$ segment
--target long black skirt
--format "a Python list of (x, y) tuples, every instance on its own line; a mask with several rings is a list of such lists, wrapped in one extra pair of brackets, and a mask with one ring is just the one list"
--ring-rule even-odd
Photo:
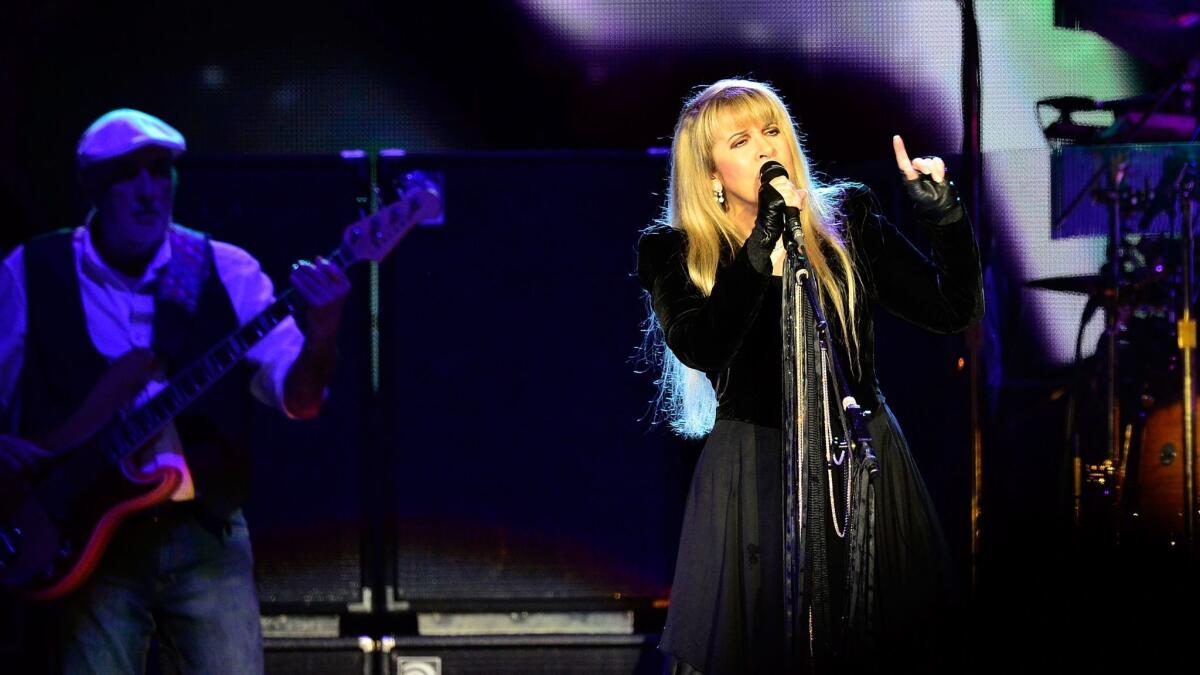
[[(782, 498), (781, 431), (776, 429), (733, 420), (718, 420), (704, 447), (694, 473), (684, 519), (667, 621), (660, 648), (673, 658), (679, 671), (691, 668), (707, 675), (784, 672), (784, 610), (782, 550)], [(842, 654), (838, 657), (859, 670), (873, 670), (887, 663), (890, 668), (937, 670), (945, 650), (954, 586), (945, 541), (927, 491), (899, 427), (885, 403), (869, 424), (881, 466), (875, 483), (873, 587), (871, 596), (872, 654)], [(833, 535), (832, 518), (826, 513), (831, 570), (828, 585), (836, 616), (845, 600), (845, 542)], [(812, 664), (800, 663), (797, 672), (813, 671)], [(792, 651), (807, 654), (806, 644)], [(845, 504), (839, 499), (839, 515)]]

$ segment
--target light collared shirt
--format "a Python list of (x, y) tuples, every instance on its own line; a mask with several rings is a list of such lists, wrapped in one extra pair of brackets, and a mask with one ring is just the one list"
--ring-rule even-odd
[[(90, 337), (98, 352), (111, 362), (135, 348), (151, 347), (156, 281), (171, 257), (170, 237), (166, 237), (141, 278), (130, 277), (108, 267), (95, 250), (87, 225), (73, 231), (73, 248), (86, 326)], [(0, 349), (0, 412), (11, 411), (23, 362), (27, 329), (24, 247), (18, 246), (0, 265)], [(248, 322), (274, 302), (273, 284), (256, 259), (240, 248), (227, 243), (211, 241), (216, 272), (228, 294), (240, 325)], [(292, 317), (287, 318), (245, 354), (256, 370), (249, 386), (253, 395), (267, 405), (284, 411), (284, 385), (287, 373), (303, 347), (303, 336)], [(177, 501), (194, 498), (196, 490), (173, 422), (137, 456), (140, 464), (147, 469), (164, 464), (177, 466), (183, 471), (184, 479), (171, 498)], [(167, 386), (166, 372), (161, 366), (133, 402), (134, 409), (142, 405)]]

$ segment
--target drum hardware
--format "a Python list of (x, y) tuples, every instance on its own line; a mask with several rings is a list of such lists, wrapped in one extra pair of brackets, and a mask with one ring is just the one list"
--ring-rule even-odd
[[(1103, 530), (1112, 523), (1110, 543), (1149, 544), (1159, 550), (1185, 550), (1195, 555), (1196, 488), (1194, 475), (1196, 420), (1192, 359), (1196, 342), (1192, 310), (1196, 297), (1192, 275), (1196, 168), (1200, 146), (1168, 148), (1161, 179), (1154, 185), (1142, 177), (1142, 189), (1132, 189), (1130, 171), (1135, 149), (1113, 148), (1104, 158), (1099, 175), (1108, 176), (1105, 188), (1084, 190), (1095, 202), (1106, 204), (1108, 215), (1108, 258), (1099, 273), (1028, 280), (1026, 287), (1086, 295), (1089, 299), (1079, 331), (1097, 309), (1105, 309), (1104, 348), (1098, 354), (1104, 366), (1105, 449), (1101, 457), (1090, 455), (1075, 436), (1071, 441), (1076, 525), (1095, 517)], [(1147, 226), (1156, 215), (1165, 213), (1171, 224), (1170, 233), (1150, 232)], [(1082, 342), (1076, 342), (1076, 358), (1082, 363)], [(1102, 506), (1087, 505), (1089, 499), (1102, 500)], [(1078, 426), (1072, 411), (1069, 428)]]
[(1084, 478), (1087, 484), (1101, 489), (1106, 496), (1110, 495), (1115, 488), (1117, 482), (1116, 477), (1117, 471), (1116, 466), (1112, 460), (1106, 459), (1099, 464), (1091, 464), (1087, 465)]

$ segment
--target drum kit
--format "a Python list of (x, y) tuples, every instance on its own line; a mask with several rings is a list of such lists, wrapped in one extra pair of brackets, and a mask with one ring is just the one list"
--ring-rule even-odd
[[(1042, 128), (1054, 149), (1056, 205), (1052, 229), (1056, 235), (1103, 234), (1107, 239), (1107, 259), (1097, 274), (1034, 279), (1026, 286), (1088, 297), (1076, 343), (1077, 374), (1068, 421), (1074, 520), (1078, 530), (1126, 549), (1196, 560), (1197, 544), (1197, 387), (1195, 368), (1197, 288), (1195, 276), (1200, 142), (1200, 0), (1063, 2), (1079, 25), (1094, 30), (1144, 61), (1183, 73), (1157, 94), (1116, 101), (1095, 101), (1079, 97), (1059, 97), (1038, 102), (1059, 110), (1058, 120)], [(1093, 359), (1082, 359), (1084, 326), (1102, 309), (1106, 325)], [(1086, 110), (1110, 110), (1114, 123), (1101, 127), (1076, 123), (1071, 114)]]
[[(1145, 233), (1118, 221), (1113, 228), (1119, 243), (1105, 268), (1098, 274), (1034, 279), (1027, 286), (1088, 296), (1076, 345), (1078, 372), (1073, 391), (1069, 440), (1072, 457), (1072, 490), (1075, 524), (1123, 543), (1163, 550), (1184, 550), (1191, 534), (1185, 513), (1195, 513), (1193, 469), (1196, 446), (1194, 348), (1194, 237), (1185, 231)], [(1097, 310), (1103, 310), (1106, 325), (1093, 360), (1082, 360), (1082, 330)], [(1196, 201), (1197, 176), (1194, 166), (1183, 178), (1175, 202)], [(1195, 206), (1177, 208), (1175, 223), (1195, 223)], [(1121, 198), (1122, 213), (1137, 216), (1128, 198)], [(1097, 190), (1096, 199), (1111, 199), (1111, 190)], [(1185, 419), (1192, 420), (1188, 434)]]

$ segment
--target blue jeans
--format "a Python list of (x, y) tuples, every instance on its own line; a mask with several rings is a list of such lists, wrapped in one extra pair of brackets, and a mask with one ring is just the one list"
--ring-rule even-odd
[(158, 638), (161, 651), (179, 673), (260, 674), (263, 670), (262, 642), (249, 533), (240, 510), (226, 523), (197, 515), (195, 505), (172, 504), (161, 509), (134, 516), (119, 527), (92, 579), (81, 589), (63, 599), (58, 610), (57, 671), (65, 673), (125, 673), (136, 675), (144, 673), (152, 635)]

